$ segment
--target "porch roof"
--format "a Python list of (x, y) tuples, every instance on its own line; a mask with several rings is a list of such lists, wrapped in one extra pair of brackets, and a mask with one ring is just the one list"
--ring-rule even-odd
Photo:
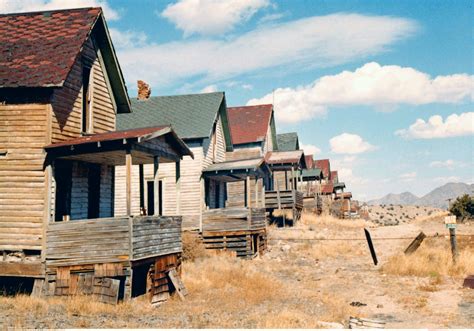
[(264, 177), (269, 170), (263, 158), (255, 158), (253, 159), (239, 160), (222, 162), (213, 164), (209, 166), (203, 170), (203, 176), (209, 178), (211, 177), (216, 180), (226, 182), (239, 181), (244, 180), (248, 176), (252, 178), (259, 178)]
[(322, 170), (318, 168), (314, 168), (310, 169), (303, 169), (301, 172), (304, 181), (305, 180), (314, 180), (321, 179), (323, 176)]
[(304, 154), (302, 150), (297, 150), (293, 151), (274, 151), (268, 152), (265, 156), (265, 162), (271, 166), (272, 168), (277, 167), (283, 170), (286, 169), (291, 169), (294, 165), (298, 165), (302, 168), (306, 168), (306, 164)]
[(346, 187), (344, 182), (335, 182), (337, 183), (333, 183), (334, 189), (335, 190), (340, 189), (344, 189)]
[(56, 159), (55, 158), (83, 161), (87, 162), (114, 165), (122, 165), (125, 161), (125, 153), (130, 150), (134, 164), (153, 163), (153, 156), (160, 156), (160, 162), (175, 162), (186, 155), (195, 157), (188, 147), (176, 134), (170, 126), (160, 126), (129, 130), (115, 131), (84, 136), (44, 146), (49, 158)]

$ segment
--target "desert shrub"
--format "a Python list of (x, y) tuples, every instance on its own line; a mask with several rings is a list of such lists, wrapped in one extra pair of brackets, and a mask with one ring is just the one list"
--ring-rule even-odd
[(193, 261), (198, 258), (205, 257), (209, 255), (208, 251), (206, 250), (202, 241), (199, 237), (197, 233), (187, 232), (183, 232), (182, 236), (182, 240), (183, 250), (182, 257), (184, 261)]
[(467, 194), (464, 195), (459, 197), (452, 203), (452, 204), (449, 210), (451, 213), (455, 215), (458, 220), (462, 221), (474, 218), (474, 197)]

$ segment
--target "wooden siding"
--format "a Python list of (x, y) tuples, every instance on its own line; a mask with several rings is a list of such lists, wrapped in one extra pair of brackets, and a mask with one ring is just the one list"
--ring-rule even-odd
[[(226, 207), (245, 207), (245, 196), (246, 194), (244, 181), (239, 181), (237, 182), (231, 182), (227, 183), (227, 196)], [(257, 183), (258, 189), (258, 201), (256, 200), (255, 187), (255, 180), (252, 178), (250, 188), (251, 200), (251, 206), (253, 207), (258, 206), (262, 206), (262, 199), (263, 179), (259, 178)]]
[(123, 262), (181, 252), (181, 219), (177, 217), (120, 217), (116, 218), (86, 220), (50, 223), (47, 232), (46, 255), (46, 268), (89, 264)]
[(44, 146), (48, 141), (48, 116), (49, 106), (44, 104), (25, 104), (23, 105), (0, 105), (0, 152), (3, 152), (0, 156), (0, 250), (20, 250), (25, 249), (40, 250), (42, 246), (44, 211), (46, 196), (45, 184), (46, 178), (43, 168), (45, 157)]
[(234, 147), (234, 151), (232, 152), (227, 152), (226, 155), (226, 159), (227, 161), (238, 160), (242, 160), (256, 158), (261, 157), (263, 156), (262, 152), (261, 147), (242, 148)]
[(83, 58), (86, 65), (91, 66), (91, 70), (93, 77), (90, 81), (92, 92), (92, 110), (93, 118), (92, 133), (101, 133), (115, 130), (115, 110), (112, 99), (112, 93), (109, 88), (107, 82), (107, 76), (95, 49), (92, 40), (90, 39), (85, 43), (82, 55), (78, 57), (62, 88), (56, 90), (53, 94), (51, 104), (53, 109), (52, 126), (52, 143), (77, 137), (81, 135), (82, 125), (82, 64)]
[(203, 233), (210, 232), (220, 232), (227, 231), (231, 232), (238, 231), (260, 230), (265, 229), (266, 223), (265, 208), (221, 208), (219, 209), (214, 209), (208, 210), (203, 213)]
[[(303, 209), (304, 200), (303, 202), (304, 197), (303, 192), (298, 191), (294, 190), (284, 190), (279, 192), (275, 191), (267, 191), (265, 197), (266, 209), (277, 209), (281, 206), (281, 209), (292, 209), (294, 208), (299, 209)], [(279, 200), (278, 197), (278, 192), (279, 194)]]
[[(204, 185), (201, 177), (203, 168), (215, 162), (220, 162), (225, 161), (225, 143), (222, 128), (222, 123), (219, 116), (216, 127), (215, 134), (215, 143), (212, 142), (214, 138), (208, 139), (205, 148), (201, 146), (190, 148), (194, 155), (194, 159), (188, 156), (183, 157), (180, 163), (180, 196), (179, 211), (177, 205), (176, 174), (176, 167), (174, 163), (160, 163), (158, 174), (163, 185), (162, 210), (164, 216), (182, 216), (182, 229), (194, 229), (199, 227), (202, 204), (204, 203), (204, 196), (200, 193), (204, 191)], [(118, 166), (115, 171), (115, 216), (126, 215), (125, 204), (125, 166)], [(140, 211), (139, 200), (139, 166), (132, 166), (132, 214), (139, 215)], [(153, 180), (153, 165), (147, 163), (144, 167), (144, 181)], [(222, 186), (220, 199), (223, 203), (225, 196), (225, 191)], [(146, 185), (144, 195), (147, 196), (146, 189)]]

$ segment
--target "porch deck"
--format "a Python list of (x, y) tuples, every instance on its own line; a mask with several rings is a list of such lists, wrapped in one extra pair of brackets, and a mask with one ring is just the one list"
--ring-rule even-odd
[(282, 209), (292, 209), (294, 208), (300, 210), (303, 208), (304, 200), (304, 193), (300, 191), (296, 190), (284, 190), (280, 191), (265, 191), (265, 206), (267, 210)]
[(181, 237), (181, 217), (177, 216), (170, 217), (156, 216), (125, 216), (119, 217), (50, 223), (47, 230), (46, 243), (46, 268), (48, 269), (65, 266), (106, 263), (121, 263), (128, 266), (139, 260), (181, 252), (182, 248)]
[(208, 210), (203, 212), (202, 225), (203, 230), (202, 235), (205, 247), (208, 249), (228, 250), (236, 252), (237, 257), (245, 258), (249, 259), (263, 253), (266, 249), (266, 214), (264, 208), (242, 208), (224, 208)]

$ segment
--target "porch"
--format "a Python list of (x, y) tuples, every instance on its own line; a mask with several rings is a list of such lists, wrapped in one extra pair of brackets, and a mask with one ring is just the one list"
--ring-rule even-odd
[[(265, 207), (272, 215), (274, 210), (291, 210), (293, 224), (300, 219), (302, 210), (304, 205), (304, 192), (300, 190), (303, 180), (301, 172), (306, 166), (303, 151), (298, 151), (268, 152), (265, 158), (272, 172), (272, 176), (269, 189), (265, 193)], [(283, 218), (283, 222), (287, 221)]]
[[(211, 180), (219, 183), (244, 182), (244, 206), (223, 208), (218, 205), (208, 205), (202, 213), (201, 230), (204, 243), (207, 249), (233, 250), (237, 256), (243, 258), (252, 258), (262, 253), (266, 248), (266, 221), (265, 198), (265, 180), (258, 181), (269, 176), (269, 171), (262, 158), (254, 159), (224, 162), (212, 165), (203, 171), (203, 177), (207, 180)], [(254, 188), (252, 193), (251, 186)], [(213, 191), (208, 193), (212, 195)]]
[[(169, 296), (170, 289), (167, 274), (171, 269), (180, 270), (181, 238), (181, 216), (166, 217), (158, 214), (147, 216), (131, 215), (131, 169), (133, 164), (154, 164), (157, 175), (159, 162), (171, 162), (178, 163), (183, 155), (192, 155), (188, 148), (174, 133), (169, 126), (113, 132), (81, 137), (68, 141), (47, 146), (50, 199), (43, 257), (45, 264), (45, 282), (43, 289), (47, 295), (98, 294), (101, 301), (114, 303), (119, 299), (126, 299), (148, 293), (152, 302), (161, 302)], [(113, 215), (114, 191), (114, 166), (125, 165), (127, 172), (125, 189), (127, 202), (126, 215)], [(155, 205), (159, 199), (155, 195)]]

